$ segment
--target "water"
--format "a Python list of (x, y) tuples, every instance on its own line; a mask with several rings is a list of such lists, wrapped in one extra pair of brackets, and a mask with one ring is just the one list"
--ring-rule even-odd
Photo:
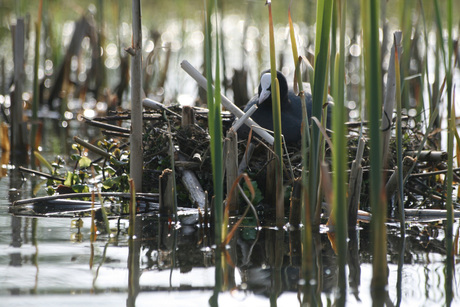
[[(130, 247), (127, 235), (127, 220), (111, 219), (111, 227), (115, 234), (111, 239), (101, 233), (93, 243), (90, 239), (90, 218), (80, 220), (75, 217), (48, 217), (14, 216), (8, 210), (18, 191), (18, 198), (29, 198), (33, 187), (31, 179), (23, 185), (7, 170), (9, 176), (0, 179), (0, 306), (125, 306), (135, 300), (136, 306), (206, 306), (213, 293), (215, 270), (211, 236), (196, 226), (182, 223), (177, 227), (159, 222), (156, 215), (140, 217), (136, 223), (143, 229), (134, 247)], [(282, 249), (276, 249), (273, 242), (274, 230), (265, 228), (257, 232), (254, 228), (246, 227), (240, 231), (228, 250), (237, 269), (231, 271), (229, 289), (219, 295), (219, 306), (270, 306), (270, 295), (279, 289), (280, 293), (276, 300), (279, 306), (298, 306), (299, 270), (299, 246), (289, 244), (298, 233), (282, 230)], [(445, 268), (444, 235), (442, 226), (439, 222), (425, 223), (413, 222), (409, 223), (403, 269), (398, 270), (400, 243), (398, 228), (388, 225), (388, 297), (394, 304), (400, 296), (402, 306), (445, 306)], [(164, 101), (190, 104), (196, 99), (197, 85), (178, 67), (181, 60), (187, 60), (197, 67), (201, 67), (203, 50), (202, 15), (200, 11), (195, 19), (186, 19), (183, 23), (174, 18), (160, 27), (163, 43), (169, 43), (172, 51), (170, 70), (162, 92)], [(249, 71), (249, 93), (256, 89), (259, 72), (268, 67), (268, 39), (263, 39), (260, 46), (256, 43), (258, 38), (267, 36), (266, 24), (250, 23), (245, 41), (243, 35), (244, 20), (239, 15), (227, 14), (223, 20), (227, 77), (231, 77), (231, 70), (246, 67)], [(368, 225), (362, 224), (350, 253), (347, 269), (348, 286), (347, 301), (350, 306), (372, 306), (370, 287), (372, 277), (371, 250)], [(318, 253), (318, 265), (322, 280), (318, 287), (323, 305), (334, 300), (337, 282), (336, 258), (326, 234), (322, 233), (315, 238), (321, 249)], [(352, 56), (347, 71), (348, 92), (350, 96), (362, 81), (358, 64), (361, 50), (353, 35), (346, 46)], [(52, 138), (44, 138), (43, 149), (63, 154), (63, 144), (72, 136), (81, 134), (82, 123), (73, 121), (66, 133)], [(115, 86), (119, 62), (115, 43), (111, 42), (106, 47), (108, 77), (111, 89)], [(312, 49), (314, 29), (312, 16), (307, 24), (299, 22), (299, 41), (304, 49)], [(130, 17), (120, 25), (120, 39), (123, 47), (131, 45)], [(290, 46), (277, 50), (284, 55), (283, 73), (293, 76)], [(276, 32), (277, 46), (287, 45), (287, 29), (284, 20)], [(460, 305), (459, 279), (460, 270), (458, 264), (454, 269), (454, 305)], [(64, 25), (62, 45), (66, 46), (71, 37), (72, 21)], [(277, 279), (273, 268), (276, 254), (282, 258), (281, 278)], [(153, 40), (146, 35), (144, 41), (146, 56), (154, 47)], [(50, 76), (57, 70), (58, 62), (47, 68), (46, 62), (43, 71)], [(5, 59), (10, 59), (11, 45), (7, 40), (0, 49), (8, 53)], [(70, 99), (69, 110), (75, 112), (84, 107)], [(355, 106), (350, 114), (351, 119), (359, 118), (359, 107)], [(138, 293), (130, 291), (130, 280), (139, 286)], [(146, 23), (158, 19), (144, 13)], [(6, 68), (8, 75), (12, 69), (12, 61), (7, 61)], [(81, 113), (89, 117), (95, 116), (84, 112), (95, 110), (92, 106)], [(26, 70), (30, 71), (33, 61), (28, 60)], [(460, 76), (456, 69), (454, 79), (457, 84)], [(28, 73), (27, 83), (32, 83), (32, 74)], [(0, 95), (0, 103), (4, 103), (7, 96)], [(454, 226), (454, 235), (460, 226), (458, 221)], [(435, 65), (429, 61), (431, 75)], [(140, 261), (132, 263), (130, 254)], [(355, 96), (349, 104), (360, 101)], [(402, 281), (398, 288), (398, 273)], [(230, 88), (226, 95), (233, 97)], [(79, 77), (86, 78), (86, 70)], [(153, 27), (143, 29), (145, 34)], [(43, 129), (51, 134), (53, 129)], [(82, 46), (87, 52), (90, 46)]]
[[(210, 239), (202, 229), (185, 221), (177, 226), (160, 222), (156, 215), (140, 217), (135, 221), (142, 233), (134, 247), (129, 246), (127, 234), (128, 219), (111, 219), (112, 239), (101, 233), (93, 244), (90, 239), (90, 218), (12, 216), (8, 211), (11, 199), (19, 193), (25, 198), (31, 185), (30, 180), (19, 191), (12, 190), (11, 177), (3, 177), (0, 182), (1, 199), (0, 208), (0, 293), (3, 306), (124, 306), (131, 297), (128, 280), (138, 272), (139, 293), (135, 298), (136, 306), (176, 306), (206, 306), (213, 293), (215, 272), (213, 251), (209, 246)], [(219, 295), (219, 306), (269, 306), (269, 295), (279, 288), (281, 292), (277, 300), (279, 306), (299, 306), (298, 298), (300, 247), (294, 243), (298, 232), (282, 230), (283, 262), (278, 288), (274, 283), (275, 229), (264, 228), (258, 232), (252, 227), (245, 227), (230, 243), (229, 254), (236, 267), (235, 271), (230, 268), (229, 290)], [(436, 223), (426, 224), (412, 223), (406, 241), (405, 262), (401, 272), (401, 305), (438, 306), (445, 304), (443, 238), (442, 228)], [(363, 224), (355, 240), (350, 241), (350, 245), (355, 244), (354, 249), (349, 255), (347, 301), (351, 306), (369, 306), (373, 303), (369, 292), (372, 274), (371, 253), (367, 226)], [(336, 258), (325, 233), (315, 237), (321, 249), (321, 299), (325, 304), (329, 298), (333, 302), (337, 283)], [(389, 299), (395, 304), (398, 296), (397, 289), (399, 241), (398, 230), (388, 225)], [(460, 304), (458, 278), (454, 283), (454, 305)], [(140, 258), (135, 268), (130, 268), (129, 253)], [(427, 230), (429, 236), (422, 238), (420, 230)], [(459, 276), (460, 270), (457, 264), (454, 276)], [(454, 231), (460, 226), (456, 223)]]

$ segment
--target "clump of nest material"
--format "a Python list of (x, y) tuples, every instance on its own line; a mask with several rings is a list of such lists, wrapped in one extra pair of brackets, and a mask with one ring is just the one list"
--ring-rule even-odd
[[(213, 183), (210, 153), (210, 138), (208, 132), (207, 109), (173, 106), (161, 109), (144, 112), (144, 169), (143, 192), (158, 192), (160, 176), (165, 169), (174, 167), (176, 171), (177, 194), (181, 207), (196, 206), (189, 196), (190, 192), (182, 184), (182, 174), (187, 171), (194, 173), (203, 191), (207, 192), (210, 201), (213, 194)], [(403, 148), (405, 182), (404, 187), (404, 208), (443, 209), (445, 204), (445, 179), (447, 154), (437, 149), (439, 134), (426, 136), (418, 126), (406, 124), (412, 121), (406, 117), (405, 122)], [(245, 161), (249, 143), (254, 149), (247, 165), (239, 171), (247, 172), (252, 181), (256, 182), (262, 196), (265, 192), (266, 172), (271, 148), (254, 134), (250, 141), (238, 140), (238, 163)], [(370, 210), (368, 202), (368, 185), (369, 155), (365, 124), (363, 128), (364, 150), (358, 155), (358, 143), (361, 127), (361, 123), (351, 123), (347, 125), (349, 130), (347, 154), (349, 163), (348, 169), (352, 171), (352, 163), (360, 156), (358, 163), (363, 169), (362, 181), (358, 183), (361, 188), (359, 195), (360, 209)], [(301, 176), (302, 160), (300, 152), (300, 144), (290, 144), (284, 152), (284, 184), (289, 187), (293, 185), (295, 179)], [(387, 149), (388, 157), (383, 174), (388, 202), (394, 202), (397, 186), (395, 182), (396, 148), (394, 138), (391, 138)], [(230, 113), (224, 112), (222, 114), (224, 136), (232, 125), (234, 118)], [(331, 156), (331, 149), (325, 145), (325, 159), (328, 163)], [(109, 118), (128, 119), (128, 115), (123, 112)], [(454, 181), (460, 181), (457, 174), (459, 170), (454, 169)], [(185, 110), (193, 111), (191, 116)], [(330, 134), (333, 143), (334, 134)]]
[[(154, 111), (149, 111), (144, 124), (144, 191), (157, 191), (158, 185), (158, 178), (164, 168), (170, 167), (171, 157), (170, 143), (174, 145), (174, 156), (176, 168), (187, 169), (195, 172), (204, 190), (212, 196), (212, 172), (209, 143), (209, 136), (207, 132), (207, 110), (195, 108), (195, 123), (185, 126), (181, 124), (182, 119), (180, 115), (182, 108), (176, 106), (169, 109), (174, 112)], [(416, 127), (406, 127), (404, 132), (405, 140), (403, 145), (405, 159), (404, 174), (409, 176), (404, 188), (405, 192), (405, 208), (442, 208), (444, 203), (443, 182), (440, 178), (445, 173), (447, 156), (445, 152), (437, 151), (434, 146), (437, 142), (434, 135), (424, 141), (424, 133)], [(259, 189), (263, 192), (265, 183), (267, 161), (267, 152), (271, 150), (266, 144), (255, 136), (252, 141), (255, 146), (252, 156), (245, 170), (253, 180), (257, 181)], [(285, 177), (285, 184), (290, 187), (296, 178), (300, 177), (302, 166), (302, 161), (300, 153), (300, 144), (296, 145), (291, 144), (284, 153)], [(394, 139), (390, 141), (388, 160), (384, 174), (388, 189), (387, 194), (391, 202), (396, 188), (391, 182), (391, 176), (394, 172), (396, 161), (396, 151)], [(368, 209), (368, 199), (367, 174), (369, 163), (367, 141), (361, 163), (364, 170), (363, 181), (360, 199), (361, 209)], [(348, 157), (350, 165), (355, 158), (357, 149), (357, 132), (356, 124), (349, 124)], [(223, 112), (223, 126), (224, 134), (231, 127), (233, 120), (233, 115)], [(238, 144), (240, 162), (243, 158), (249, 144), (247, 140), (240, 140)], [(330, 149), (326, 146), (325, 160), (330, 160)], [(425, 144), (418, 154), (421, 143)], [(180, 200), (186, 200), (187, 196), (182, 196)], [(179, 171), (176, 176), (181, 176)], [(182, 188), (178, 187), (179, 193)]]

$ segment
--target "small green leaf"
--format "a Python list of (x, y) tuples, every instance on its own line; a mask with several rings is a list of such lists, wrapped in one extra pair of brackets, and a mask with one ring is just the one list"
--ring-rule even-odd
[(110, 159), (110, 163), (111, 163), (115, 166), (119, 167), (127, 165), (127, 162), (123, 162), (115, 159), (112, 157)]
[(102, 183), (104, 188), (107, 189), (109, 189), (115, 186), (115, 185), (119, 185), (122, 181), (123, 177), (116, 177), (108, 179)]
[(51, 187), (53, 186), (48, 186), (46, 189), (46, 191), (47, 195), (51, 195), (50, 196), (55, 194), (55, 190)]
[(106, 168), (105, 166), (105, 171), (110, 175), (112, 176), (116, 174), (116, 170), (112, 167), (111, 166), (107, 166)]
[(83, 156), (83, 158), (82, 156), (78, 163), (80, 168), (87, 168), (91, 165), (92, 161), (87, 157)]
[(71, 160), (75, 161), (79, 161), (81, 159), (81, 155), (77, 154), (73, 154), (70, 156)]
[(99, 174), (102, 170), (101, 166), (97, 165), (99, 164), (94, 164), (93, 166), (96, 173), (97, 174)]
[(73, 173), (68, 171), (66, 175), (66, 178), (64, 182), (64, 185), (69, 186), (73, 186), (75, 184), (80, 182), (78, 175), (77, 175)]
[(72, 188), (76, 193), (80, 193), (89, 192), (89, 189), (87, 185), (76, 184), (72, 186)]

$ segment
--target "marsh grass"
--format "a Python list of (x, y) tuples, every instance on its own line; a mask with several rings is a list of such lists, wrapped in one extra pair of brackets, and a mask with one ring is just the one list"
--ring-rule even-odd
[[(314, 238), (320, 223), (321, 203), (324, 198), (319, 164), (324, 160), (324, 141), (317, 123), (324, 117), (323, 113), (328, 91), (332, 94), (335, 104), (333, 116), (332, 157), (332, 198), (333, 209), (329, 226), (335, 233), (334, 243), (338, 257), (339, 294), (337, 304), (344, 305), (346, 298), (346, 277), (345, 272), (347, 244), (347, 203), (346, 187), (347, 183), (347, 146), (345, 121), (348, 120), (345, 106), (351, 85), (345, 83), (347, 76), (346, 69), (351, 70), (347, 49), (347, 1), (319, 0), (316, 9), (315, 54), (311, 80), (313, 96), (313, 120), (310, 129), (304, 119), (301, 153), (302, 159), (301, 173), (302, 179), (302, 277), (307, 281), (320, 279), (314, 268), (321, 265), (316, 257), (320, 251)], [(446, 236), (446, 306), (452, 299), (452, 286), (454, 266), (453, 227), (453, 182), (455, 115), (453, 73), (455, 62), (454, 45), (453, 0), (442, 2), (436, 1), (429, 3), (400, 1), (400, 7), (405, 11), (418, 9), (423, 23), (424, 44), (428, 46), (428, 27), (433, 23), (437, 34), (434, 66), (429, 65), (429, 48), (420, 56), (423, 65), (420, 74), (410, 74), (409, 65), (414, 55), (410, 52), (419, 41), (411, 39), (410, 34), (414, 29), (410, 19), (401, 15), (399, 21), (405, 35), (404, 44), (405, 53), (401, 54), (395, 51), (396, 93), (396, 134), (397, 170), (399, 174), (399, 192), (398, 196), (400, 232), (403, 238), (406, 225), (404, 214), (404, 184), (409, 180), (409, 175), (403, 178), (402, 163), (405, 137), (402, 116), (412, 94), (411, 82), (419, 82), (422, 88), (426, 87), (429, 112), (423, 112), (430, 121), (423, 128), (425, 134), (420, 143), (419, 153), (425, 145), (428, 135), (443, 126), (438, 121), (443, 117), (439, 110), (442, 99), (446, 96), (448, 114), (447, 145), (448, 160), (443, 195), (447, 211)], [(381, 64), (385, 49), (385, 40), (380, 41), (380, 4), (376, 1), (361, 0), (361, 23), (363, 27), (363, 55), (353, 62), (364, 72), (364, 78), (359, 81), (357, 99), (358, 107), (367, 109), (370, 167), (370, 203), (372, 214), (373, 273), (372, 290), (376, 304), (386, 297), (387, 274), (387, 256), (386, 217), (388, 206), (383, 187), (382, 137), (380, 118), (383, 97)], [(212, 169), (215, 225), (214, 242), (217, 246), (216, 261), (216, 295), (211, 301), (215, 304), (217, 300), (217, 293), (222, 290), (223, 258), (220, 253), (220, 249), (236, 231), (235, 226), (227, 237), (228, 213), (223, 219), (223, 175), (221, 102), (222, 74), (221, 65), (224, 58), (224, 36), (219, 19), (217, 1), (205, 0), (205, 64), (208, 83), (207, 99)], [(276, 61), (274, 20), (281, 19), (268, 2), (269, 60), (272, 73), (273, 107), (275, 134), (274, 151), (276, 155), (277, 206), (276, 215), (277, 226), (284, 226), (283, 181), (283, 150), (282, 146), (278, 83), (275, 77)], [(299, 94), (304, 102), (301, 67), (305, 63), (303, 54), (299, 56), (292, 17), (289, 10), (288, 22), (296, 77)], [(36, 36), (33, 95), (35, 108), (38, 95), (37, 76), (39, 62), (40, 16)], [(310, 293), (305, 292), (304, 301), (315, 302), (316, 289), (312, 288)], [(48, 33), (48, 38), (54, 52), (60, 48), (56, 38)], [(417, 109), (422, 113), (425, 103), (425, 95), (421, 95)], [(60, 29), (48, 25), (54, 32), (57, 37)], [(445, 26), (442, 15), (444, 11), (448, 12)], [(348, 1), (352, 8), (360, 1)], [(266, 26), (266, 14), (259, 28)], [(104, 21), (103, 15), (98, 15), (98, 21)], [(18, 14), (24, 10), (17, 4)], [(448, 40), (443, 40), (446, 28)], [(361, 99), (361, 92), (365, 92), (365, 99)], [(425, 18), (425, 9), (431, 10)], [(271, 300), (275, 303), (277, 291)], [(217, 18), (213, 27), (212, 16)], [(305, 106), (302, 114), (307, 118)], [(174, 146), (170, 137), (170, 150)], [(385, 32), (383, 36), (392, 36)], [(259, 50), (260, 57), (264, 54)]]
[(222, 288), (222, 276), (224, 268), (223, 255), (221, 254), (222, 232), (222, 228), (228, 226), (223, 223), (223, 147), (222, 140), (223, 134), (222, 129), (221, 106), (220, 61), (218, 30), (216, 31), (215, 46), (215, 86), (213, 89), (212, 66), (212, 25), (211, 20), (213, 12), (216, 17), (216, 28), (218, 28), (217, 17), (217, 2), (212, 0), (206, 0), (205, 5), (206, 18), (205, 25), (205, 55), (207, 83), (207, 105), (209, 110), (208, 119), (208, 123), (210, 138), (211, 156), (213, 179), (214, 196), (213, 200), (214, 208), (214, 235), (216, 247), (216, 257), (215, 288), (214, 293), (210, 300), (211, 306), (217, 306), (217, 297)]
[[(348, 180), (347, 175), (347, 157), (343, 154), (339, 154), (348, 151), (346, 139), (347, 130), (345, 126), (346, 119), (345, 102), (345, 84), (343, 81), (345, 78), (345, 41), (347, 0), (335, 1), (334, 9), (336, 20), (337, 21), (333, 23), (339, 27), (339, 43), (338, 52), (335, 56), (335, 66), (333, 78), (333, 95), (335, 103), (333, 118), (333, 128), (334, 134), (333, 141), (333, 160), (332, 165), (333, 173), (332, 177), (334, 194), (332, 203), (333, 211), (332, 217), (334, 222), (334, 229), (337, 240), (338, 268), (338, 282), (339, 292), (337, 302), (338, 306), (344, 306), (346, 302), (346, 274), (348, 227), (347, 223), (348, 219), (347, 211), (347, 184)], [(332, 35), (332, 42), (337, 40)]]
[[(314, 75), (311, 86), (313, 103), (311, 116), (321, 121), (322, 117), (323, 107), (327, 100), (328, 79), (329, 65), (329, 49), (331, 24), (333, 5), (333, 1), (329, 0), (322, 0), (317, 2), (316, 25), (315, 52), (314, 65)], [(321, 204), (320, 189), (320, 175), (319, 166), (324, 155), (324, 148), (319, 127), (312, 123), (311, 133), (311, 137), (309, 167), (309, 191), (310, 215), (313, 220), (313, 225), (318, 228), (320, 221)]]
[(276, 226), (281, 227), (285, 224), (284, 219), (283, 170), (283, 154), (281, 130), (281, 110), (280, 101), (279, 82), (276, 76), (277, 74), (275, 43), (271, 0), (267, 1), (268, 12), (269, 32), (270, 60), (271, 81), (272, 97), (272, 108), (274, 133), (274, 137), (275, 169), (275, 187), (276, 191), (275, 195), (276, 199), (275, 201), (276, 209)]
[(454, 149), (454, 137), (456, 130), (456, 121), (455, 106), (452, 99), (453, 95), (453, 59), (454, 55), (453, 50), (453, 40), (452, 36), (453, 26), (453, 0), (447, 0), (447, 30), (448, 34), (447, 41), (447, 53), (444, 59), (446, 75), (447, 104), (448, 118), (447, 143), (447, 151), (448, 155), (446, 181), (446, 206), (447, 212), (446, 235), (446, 283), (445, 287), (446, 295), (446, 304), (448, 307), (451, 303), (453, 295), (453, 274), (454, 270), (453, 239), (453, 175)]

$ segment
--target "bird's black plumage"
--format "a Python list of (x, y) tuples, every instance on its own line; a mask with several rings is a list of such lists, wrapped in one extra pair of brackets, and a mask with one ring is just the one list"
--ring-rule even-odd
[[(300, 97), (296, 95), (292, 88), (289, 87), (286, 79), (282, 73), (277, 70), (277, 75), (280, 91), (280, 97), (281, 119), (282, 133), (287, 143), (298, 143), (301, 139), (302, 109)], [(262, 72), (257, 94), (247, 103), (244, 109), (245, 112), (255, 104), (259, 107), (250, 117), (262, 127), (273, 131), (272, 99), (271, 92), (271, 79), (270, 70)], [(312, 97), (310, 83), (304, 83), (304, 89), (307, 112), (309, 122), (312, 112)], [(248, 127), (244, 125), (239, 130), (240, 137), (246, 137), (249, 131)], [(331, 116), (331, 109), (329, 106), (327, 124), (330, 128)]]

